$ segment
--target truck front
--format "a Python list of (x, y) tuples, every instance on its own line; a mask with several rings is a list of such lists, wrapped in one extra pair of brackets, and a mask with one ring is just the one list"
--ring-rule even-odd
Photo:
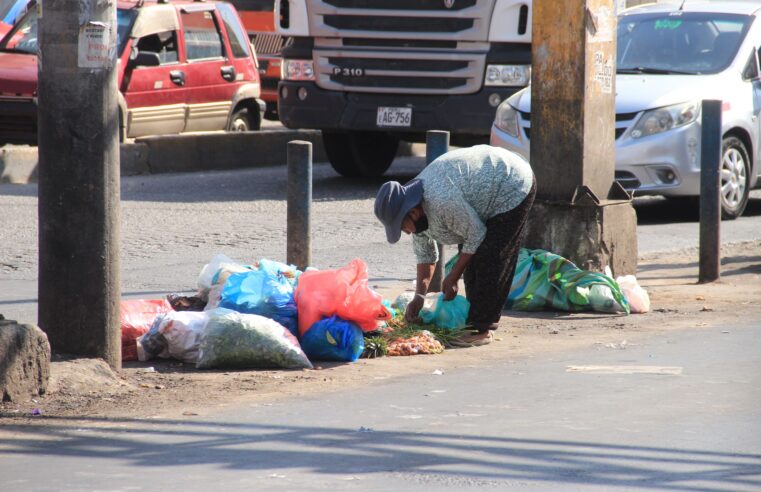
[(345, 175), (381, 175), (391, 163), (399, 140), (422, 141), (427, 129), (450, 130), (453, 143), (487, 142), (496, 106), (530, 81), (531, 2), (527, 0), (276, 0), (275, 12), (276, 30), (293, 38), (293, 43), (283, 51), (282, 79), (278, 88), (279, 119), (288, 127), (322, 129), (328, 157), (338, 172)]

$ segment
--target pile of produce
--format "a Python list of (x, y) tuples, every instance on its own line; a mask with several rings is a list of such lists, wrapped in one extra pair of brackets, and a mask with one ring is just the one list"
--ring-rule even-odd
[(445, 347), (452, 346), (451, 342), (463, 334), (464, 329), (454, 329), (442, 328), (432, 324), (413, 324), (405, 322), (403, 314), (398, 314), (387, 322), (387, 328), (366, 334), (363, 358), (375, 358), (385, 356), (405, 356), (427, 354), (437, 354), (443, 352)]

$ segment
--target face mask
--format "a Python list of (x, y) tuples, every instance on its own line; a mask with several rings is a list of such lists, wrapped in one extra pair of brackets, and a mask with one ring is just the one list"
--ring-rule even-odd
[(415, 233), (421, 233), (428, 229), (429, 226), (427, 216), (424, 215), (415, 221), (413, 223), (415, 227)]

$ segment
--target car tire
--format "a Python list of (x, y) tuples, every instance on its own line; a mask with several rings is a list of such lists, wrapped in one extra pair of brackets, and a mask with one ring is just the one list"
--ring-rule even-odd
[(334, 170), (345, 177), (365, 177), (369, 178), (381, 176), (391, 165), (396, 155), (399, 143), (399, 138), (391, 134), (380, 132), (358, 131), (322, 131), (323, 143), (327, 156)]
[(720, 195), (722, 215), (722, 219), (733, 220), (741, 216), (746, 207), (749, 197), (749, 191), (750, 161), (748, 152), (742, 141), (738, 137), (730, 136), (723, 139), (720, 169)]
[(232, 132), (246, 132), (258, 130), (260, 128), (253, 119), (249, 109), (244, 107), (237, 110), (235, 112), (230, 119), (228, 126), (227, 131)]

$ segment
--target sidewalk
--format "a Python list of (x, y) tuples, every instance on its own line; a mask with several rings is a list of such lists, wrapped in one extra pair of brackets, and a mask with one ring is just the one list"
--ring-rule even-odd
[[(364, 359), (352, 364), (322, 363), (312, 371), (200, 371), (174, 361), (128, 362), (117, 376), (101, 362), (82, 360), (73, 362), (53, 361), (49, 394), (35, 401), (0, 405), (0, 417), (28, 417), (35, 408), (47, 416), (76, 417), (92, 416), (136, 418), (154, 416), (178, 418), (184, 415), (203, 415), (223, 406), (266, 403), (287, 398), (321, 394), (335, 390), (370, 385), (375, 381), (429, 373), (438, 369), (446, 372), (496, 361), (507, 361), (556, 354), (585, 347), (595, 347), (601, 350), (625, 350), (628, 345), (675, 330), (698, 330), (725, 326), (761, 317), (761, 241), (728, 246), (723, 251), (722, 280), (711, 284), (697, 285), (697, 251), (653, 255), (640, 259), (638, 279), (650, 294), (652, 311), (648, 314), (624, 316), (583, 313), (572, 314), (556, 312), (507, 312), (503, 317), (494, 343), (480, 347), (447, 350), (442, 355)], [(384, 298), (392, 299), (408, 285), (379, 289)]]

